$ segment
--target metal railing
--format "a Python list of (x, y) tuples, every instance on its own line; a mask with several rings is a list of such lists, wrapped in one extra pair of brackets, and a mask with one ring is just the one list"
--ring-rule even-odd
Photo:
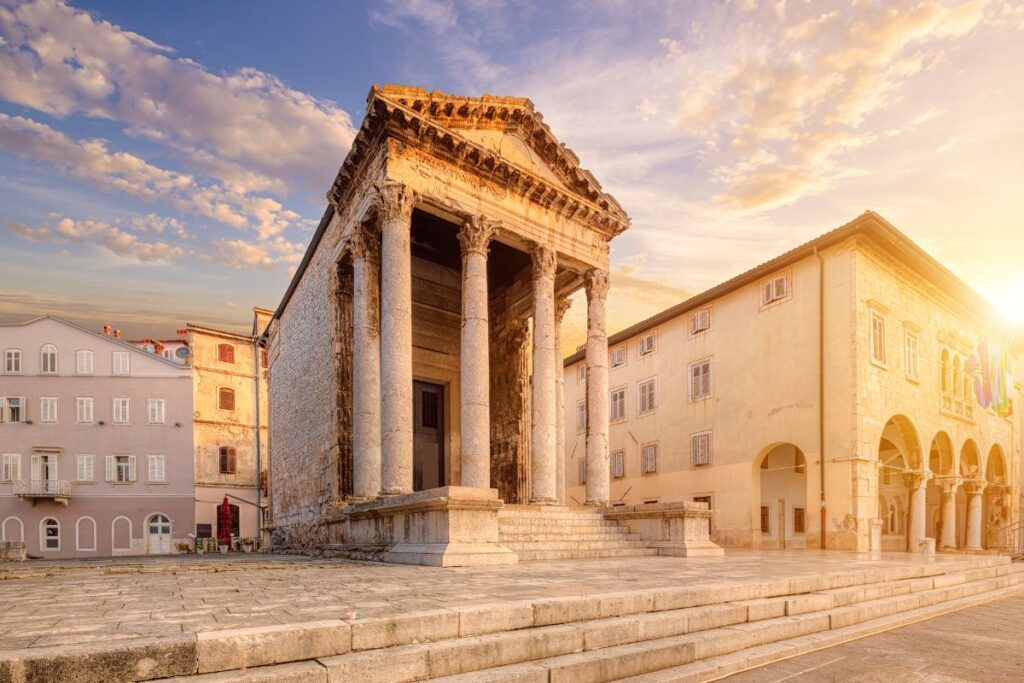
[(21, 480), (15, 482), (14, 493), (19, 496), (34, 497), (70, 497), (72, 488), (70, 482), (65, 480), (41, 479), (37, 480)]
[(1013, 557), (1019, 557), (1024, 556), (1024, 520), (1012, 524), (1004, 526), (996, 530), (994, 542), (989, 545), (990, 550), (996, 550), (1003, 554), (1009, 555)]

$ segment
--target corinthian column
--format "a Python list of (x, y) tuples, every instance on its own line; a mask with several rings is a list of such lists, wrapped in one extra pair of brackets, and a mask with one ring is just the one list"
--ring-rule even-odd
[(586, 371), (587, 436), (586, 443), (586, 505), (605, 506), (609, 503), (610, 473), (608, 436), (609, 425), (608, 362), (608, 349), (605, 322), (605, 302), (609, 285), (608, 271), (594, 269), (587, 272), (585, 276), (586, 293), (588, 302), (588, 327), (585, 357)]
[(966, 483), (966, 489), (968, 497), (966, 533), (966, 549), (978, 550), (982, 548), (981, 542), (982, 536), (982, 496), (985, 486), (985, 482), (974, 481)]
[(927, 474), (922, 472), (904, 474), (906, 484), (910, 490), (910, 497), (909, 501), (910, 513), (908, 533), (908, 551), (914, 553), (922, 552), (921, 540), (926, 537), (925, 527), (926, 509), (926, 496)]
[(462, 251), (462, 281), (461, 285), (462, 315), (460, 356), (461, 460), (461, 485), (469, 487), (490, 488), (490, 448), (489, 343), (487, 261), (488, 244), (495, 230), (481, 215), (467, 220), (459, 234)]
[(353, 317), (354, 339), (353, 398), (353, 453), (354, 459), (353, 496), (366, 499), (377, 497), (381, 490), (381, 427), (380, 322), (379, 280), (380, 258), (379, 238), (376, 231), (366, 226), (360, 226), (354, 231), (350, 242), (353, 270)]
[(538, 244), (533, 250), (533, 362), (531, 456), (532, 494), (531, 502), (538, 504), (557, 504), (556, 481), (556, 379), (554, 282), (557, 265), (556, 252)]
[(555, 321), (555, 355), (557, 363), (556, 370), (557, 385), (556, 394), (556, 495), (560, 505), (565, 505), (565, 451), (564, 406), (564, 375), (563, 356), (561, 346), (561, 326), (564, 315), (571, 305), (572, 300), (567, 298), (556, 302)]
[(412, 329), (410, 229), (415, 194), (402, 183), (392, 181), (378, 184), (378, 210), (382, 219), (381, 332), (383, 337), (381, 368), (382, 465), (381, 482), (383, 496), (411, 493), (413, 481)]
[(956, 494), (958, 486), (958, 482), (954, 480), (949, 480), (943, 483), (942, 492), (942, 523), (940, 543), (940, 547), (951, 549), (956, 549)]

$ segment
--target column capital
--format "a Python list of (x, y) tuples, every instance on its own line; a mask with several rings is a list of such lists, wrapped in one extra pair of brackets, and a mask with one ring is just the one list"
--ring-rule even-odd
[(917, 472), (908, 472), (903, 475), (906, 486), (911, 489), (917, 489), (925, 487), (930, 476), (929, 472), (919, 471)]
[(965, 491), (970, 495), (982, 494), (986, 487), (986, 482), (979, 480), (968, 480), (964, 482)]
[(557, 267), (557, 255), (555, 251), (544, 245), (540, 244), (536, 244), (531, 248), (531, 252), (533, 267), (532, 278), (535, 280), (542, 277), (554, 278)]
[(556, 325), (560, 325), (566, 312), (571, 308), (572, 300), (569, 298), (565, 298), (556, 301), (555, 306), (555, 321)]
[(379, 217), (384, 221), (400, 220), (407, 222), (411, 220), (411, 215), (416, 199), (416, 193), (401, 181), (385, 181), (375, 184), (376, 193), (375, 202)]
[(609, 287), (609, 275), (608, 271), (594, 268), (587, 271), (584, 276), (586, 292), (588, 299), (605, 299), (607, 295)]
[(497, 231), (498, 222), (488, 219), (480, 214), (466, 218), (458, 235), (463, 255), (471, 252), (486, 254), (489, 243)]
[(944, 494), (955, 494), (961, 483), (960, 478), (957, 477), (941, 480), (941, 487)]
[(380, 241), (378, 231), (366, 223), (354, 228), (348, 239), (347, 247), (353, 259), (361, 261), (368, 261), (380, 264)]

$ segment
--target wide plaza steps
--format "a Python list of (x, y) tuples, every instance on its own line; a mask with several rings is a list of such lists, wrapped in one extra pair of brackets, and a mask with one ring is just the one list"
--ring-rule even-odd
[[(705, 681), (943, 614), (1024, 592), (1024, 564), (1012, 564), (1006, 557), (979, 557), (937, 562), (922, 562), (757, 580), (704, 583), (483, 604), (473, 603), (387, 616), (299, 623), (199, 633), (191, 663), (193, 674), (169, 679), (181, 683), (332, 682), (401, 683), (424, 680), (443, 682), (599, 683), (622, 680), (636, 683)], [(75, 681), (155, 679), (165, 661), (156, 641), (115, 649), (115, 644), (98, 644), (56, 654), (21, 650), (16, 670), (31, 674), (19, 680), (50, 680), (46, 675), (57, 671)], [(120, 669), (103, 668), (102, 675), (90, 676), (88, 666), (115, 661)], [(110, 649), (105, 659), (97, 650)]]
[(625, 526), (606, 519), (600, 512), (571, 510), (560, 506), (546, 506), (505, 505), (498, 513), (499, 537), (502, 544), (515, 552), (521, 561), (608, 558), (612, 557), (651, 556), (659, 554)]

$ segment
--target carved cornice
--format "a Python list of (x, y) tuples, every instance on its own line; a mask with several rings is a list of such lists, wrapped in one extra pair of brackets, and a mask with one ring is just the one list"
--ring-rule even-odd
[[(354, 178), (370, 153), (387, 136), (403, 140), (462, 169), (494, 182), (540, 206), (587, 225), (610, 238), (629, 228), (629, 218), (615, 199), (603, 191), (593, 175), (580, 167), (576, 155), (557, 141), (528, 100), (519, 98), (466, 98), (399, 86), (372, 89), (368, 98), (367, 114), (328, 195), (329, 202), (338, 209), (350, 199)], [(458, 129), (493, 129), (515, 134), (527, 142), (543, 163), (553, 170), (568, 190), (460, 135)]]
[(400, 221), (410, 224), (412, 211), (416, 200), (416, 195), (410, 188), (400, 181), (388, 181), (375, 184), (376, 195), (375, 199), (377, 212), (381, 220), (385, 222), (392, 221)]
[(605, 300), (609, 289), (609, 275), (608, 271), (600, 269), (590, 269), (584, 275), (586, 293), (588, 300), (597, 299)]
[(470, 216), (464, 222), (458, 236), (464, 256), (469, 253), (477, 253), (486, 254), (489, 243), (497, 231), (497, 223), (482, 216)]
[(532, 272), (532, 279), (536, 280), (540, 278), (554, 278), (557, 267), (557, 256), (555, 251), (543, 245), (538, 244), (531, 247), (531, 253), (533, 265)]

